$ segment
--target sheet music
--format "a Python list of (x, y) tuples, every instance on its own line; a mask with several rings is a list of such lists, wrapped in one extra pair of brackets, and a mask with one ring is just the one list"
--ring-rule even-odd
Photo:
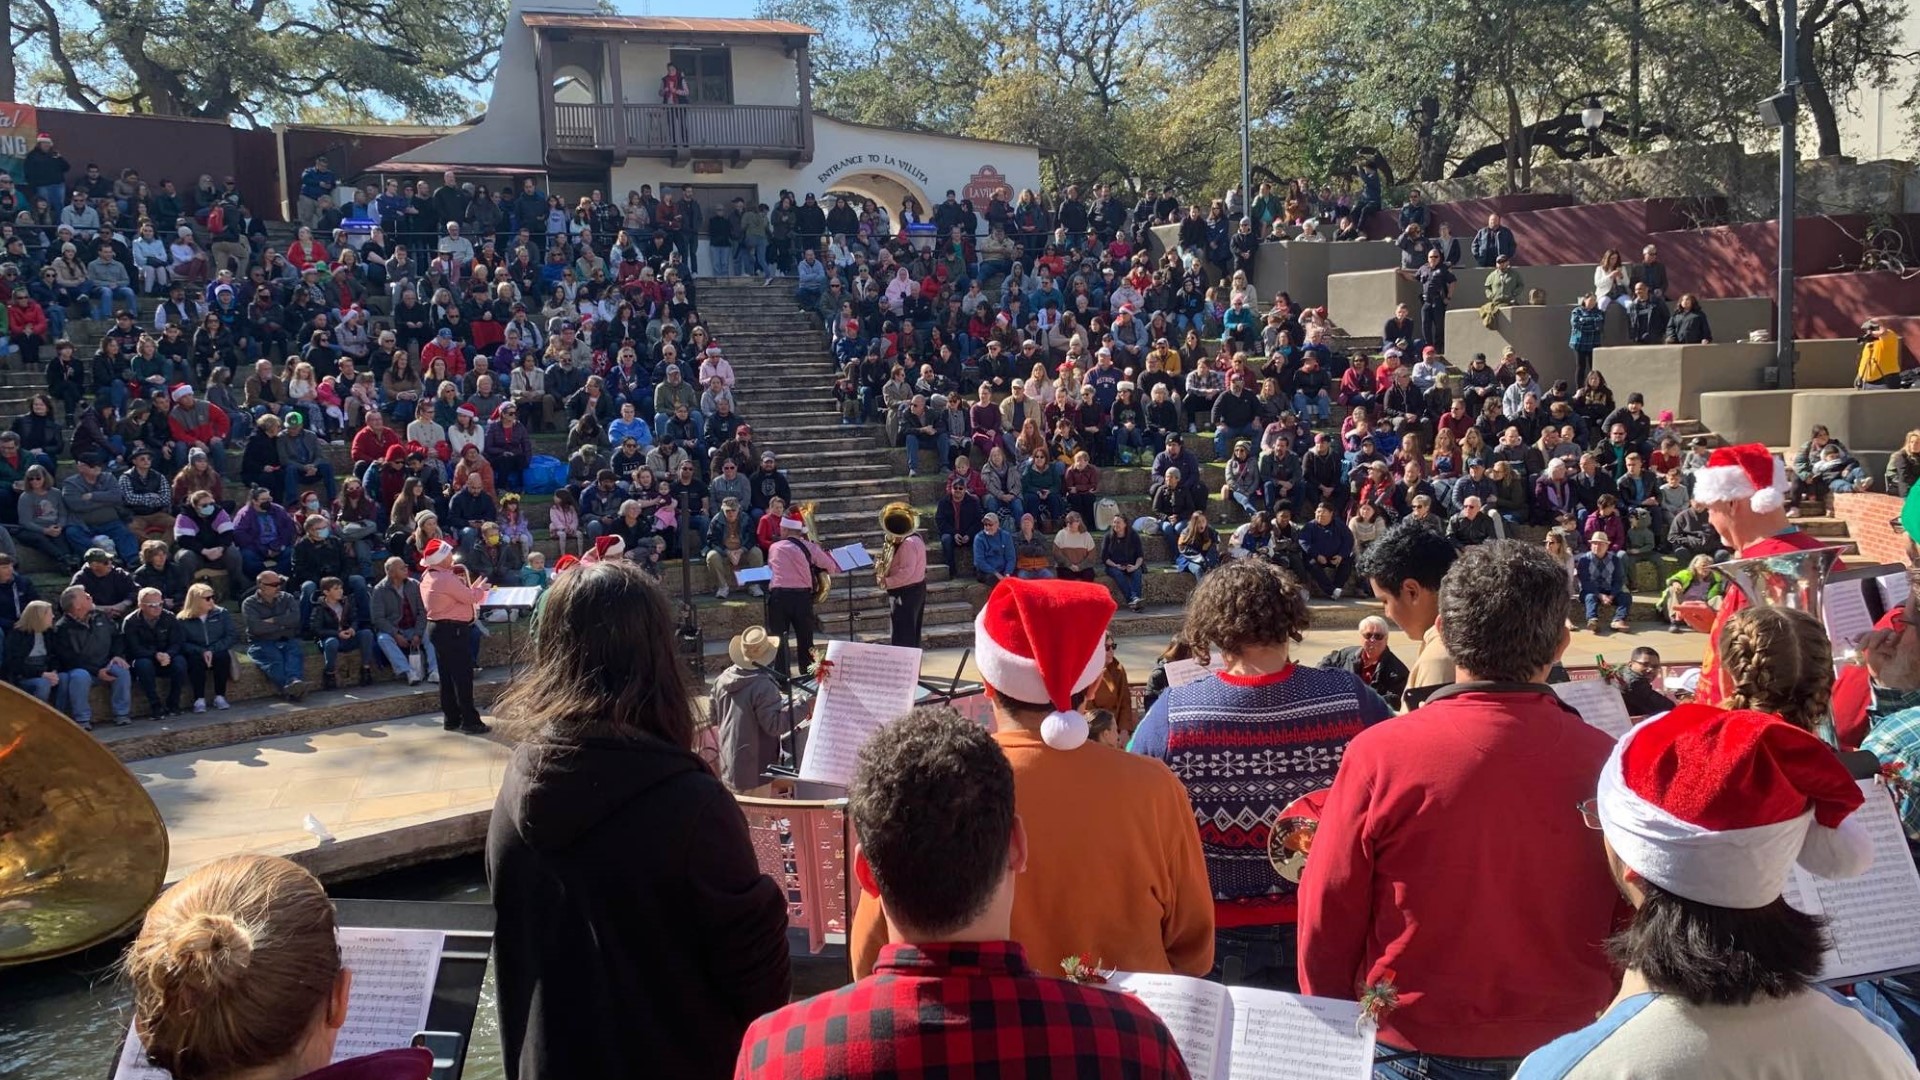
[(498, 608), (530, 608), (536, 603), (540, 591), (539, 587), (497, 587), (489, 591), (479, 606)]
[(743, 586), (758, 583), (771, 583), (771, 570), (767, 566), (749, 568), (744, 567), (736, 570), (735, 576), (737, 581)]
[(1863, 583), (1857, 579), (1836, 582), (1823, 593), (1822, 618), (1833, 646), (1835, 660), (1840, 659), (1843, 652), (1851, 650), (1861, 637), (1873, 629), (1874, 620), (1866, 601)]
[(873, 566), (873, 560), (862, 544), (853, 543), (829, 551), (830, 556), (842, 572)]
[(1874, 858), (1872, 867), (1860, 877), (1842, 881), (1819, 878), (1795, 865), (1784, 890), (1785, 900), (1799, 911), (1826, 915), (1832, 946), (1824, 957), (1820, 980), (1833, 982), (1920, 964), (1920, 927), (1910, 917), (1920, 906), (1920, 875), (1909, 852), (1896, 807), (1885, 788), (1874, 778), (1858, 781), (1868, 801), (1854, 814), (1872, 838)]
[(1372, 1025), (1359, 1025), (1360, 1006), (1354, 1002), (1243, 987), (1228, 988), (1233, 1006), (1229, 1080), (1368, 1080), (1373, 1074), (1375, 1031)]
[[(344, 965), (353, 973), (347, 1019), (338, 1036), (332, 1062), (409, 1045), (414, 1035), (425, 1028), (446, 935), (442, 930), (341, 927), (337, 933)], [(170, 1080), (169, 1073), (146, 1064), (145, 1051), (136, 1033), (130, 1028), (114, 1073), (114, 1080)]]
[(1121, 973), (1109, 978), (1108, 987), (1134, 994), (1163, 1021), (1174, 1038), (1193, 1080), (1227, 1080), (1226, 1035), (1230, 1032), (1232, 1006), (1224, 986), (1202, 980), (1170, 974)]
[(1621, 738), (1632, 726), (1630, 714), (1619, 689), (1603, 677), (1553, 684), (1552, 688), (1563, 702), (1574, 709), (1589, 724), (1617, 739)]
[(826, 645), (830, 671), (815, 701), (805, 755), (802, 759), (798, 778), (844, 785), (850, 782), (859, 750), (871, 734), (911, 710), (917, 689), (922, 656), (921, 649), (833, 640)]
[(1183, 686), (1200, 680), (1213, 673), (1212, 669), (1191, 658), (1184, 658), (1166, 662), (1164, 666), (1169, 688)]
[(1899, 572), (1881, 576), (1875, 579), (1883, 600), (1883, 610), (1891, 610), (1907, 603), (1912, 585), (1906, 572)]

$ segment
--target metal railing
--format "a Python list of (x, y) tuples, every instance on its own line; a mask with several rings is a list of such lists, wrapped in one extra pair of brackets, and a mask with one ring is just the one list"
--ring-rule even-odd
[(625, 149), (631, 153), (664, 155), (705, 150), (737, 150), (789, 152), (804, 150), (806, 142), (802, 112), (798, 107), (751, 105), (652, 105), (555, 104), (554, 144), (561, 147), (609, 150)]

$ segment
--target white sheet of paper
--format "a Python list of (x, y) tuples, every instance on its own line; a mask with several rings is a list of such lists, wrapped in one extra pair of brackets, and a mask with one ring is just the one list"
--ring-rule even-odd
[(1795, 865), (1783, 892), (1790, 906), (1809, 913), (1826, 915), (1832, 946), (1823, 959), (1821, 981), (1840, 981), (1920, 964), (1920, 928), (1911, 917), (1920, 907), (1920, 875), (1909, 852), (1895, 803), (1877, 779), (1858, 781), (1867, 801), (1855, 814), (1873, 841), (1874, 865), (1861, 877), (1840, 881), (1819, 878)]
[(1213, 673), (1213, 669), (1192, 658), (1184, 658), (1167, 662), (1164, 666), (1169, 688), (1183, 686), (1200, 680)]
[(829, 554), (841, 571), (848, 571), (859, 568), (873, 566), (873, 560), (862, 544), (854, 543), (830, 550)]
[(1882, 576), (1876, 579), (1876, 584), (1880, 590), (1883, 601), (1883, 608), (1890, 610), (1907, 603), (1910, 593), (1911, 583), (1907, 573), (1895, 573)]
[(835, 640), (826, 644), (830, 673), (815, 702), (808, 737), (798, 778), (844, 785), (850, 782), (860, 748), (875, 731), (912, 710), (923, 655), (920, 649)]
[[(446, 935), (441, 930), (341, 927), (338, 932), (343, 964), (353, 972), (347, 1019), (336, 1042), (332, 1062), (409, 1045), (415, 1033), (424, 1030)], [(114, 1080), (169, 1080), (169, 1074), (146, 1064), (144, 1047), (130, 1027), (114, 1075)]]
[(1193, 1080), (1227, 1080), (1228, 1037), (1231, 1027), (1231, 1005), (1224, 985), (1172, 974), (1121, 973), (1109, 978), (1108, 987), (1134, 994), (1158, 1016), (1170, 1031)]
[(1822, 616), (1837, 661), (1843, 651), (1851, 649), (1862, 636), (1872, 630), (1874, 621), (1867, 603), (1862, 580), (1854, 579), (1832, 583), (1823, 593)]
[(764, 582), (771, 582), (771, 570), (767, 566), (749, 568), (741, 568), (736, 571), (736, 580), (742, 585), (747, 585)]
[(540, 591), (539, 587), (498, 587), (490, 590), (479, 606), (485, 608), (529, 608), (535, 605)]
[(1632, 726), (1630, 714), (1619, 690), (1602, 677), (1553, 684), (1552, 688), (1562, 701), (1577, 711), (1586, 722), (1619, 740)]
[(1696, 666), (1666, 675), (1663, 680), (1666, 688), (1670, 690), (1683, 690), (1689, 693), (1695, 692), (1701, 675), (1701, 669)]
[(1354, 1002), (1243, 987), (1229, 987), (1233, 1010), (1229, 1080), (1366, 1080), (1374, 1074), (1375, 1030), (1371, 1024), (1360, 1025), (1360, 1006)]

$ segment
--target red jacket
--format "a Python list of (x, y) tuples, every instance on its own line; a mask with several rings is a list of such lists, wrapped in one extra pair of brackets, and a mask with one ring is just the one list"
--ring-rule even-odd
[(1448, 1056), (1514, 1059), (1589, 1023), (1611, 1001), (1618, 983), (1603, 946), (1623, 910), (1610, 875), (1600, 832), (1586, 828), (1577, 804), (1591, 798), (1614, 741), (1559, 702), (1547, 686), (1485, 690), (1495, 684), (1460, 684), (1437, 691), (1423, 708), (1363, 730), (1350, 741), (1327, 800), (1299, 895), (1299, 972), (1304, 993), (1355, 1001), (1360, 988), (1390, 978), (1400, 999), (1379, 1030), (1382, 1043)]
[(7, 309), (8, 325), (13, 333), (35, 334), (44, 338), (48, 334), (49, 326), (48, 320), (43, 308), (35, 301), (29, 299), (23, 302), (10, 302)]
[(401, 435), (391, 427), (374, 428), (367, 425), (354, 435), (350, 449), (350, 458), (356, 466), (383, 459), (388, 449), (402, 445)]
[(184, 409), (176, 408), (169, 410), (169, 426), (175, 441), (182, 443), (202, 443), (209, 444), (215, 439), (226, 439), (229, 435), (230, 421), (225, 411), (210, 402), (203, 402), (206, 412), (206, 419), (198, 426), (188, 427), (183, 423)]
[(430, 370), (434, 358), (444, 358), (446, 363), (446, 374), (451, 377), (457, 377), (465, 374), (467, 367), (466, 356), (457, 341), (444, 343), (437, 337), (421, 347), (419, 361), (421, 372)]

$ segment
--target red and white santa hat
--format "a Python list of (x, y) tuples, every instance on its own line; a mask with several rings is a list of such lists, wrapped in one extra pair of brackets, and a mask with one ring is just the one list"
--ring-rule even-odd
[(478, 410), (473, 407), (469, 404), (463, 404), (457, 407), (457, 413), (478, 421), (479, 417)]
[(594, 548), (597, 556), (602, 560), (614, 558), (622, 554), (625, 549), (623, 540), (618, 535), (606, 534), (595, 539)]
[(1784, 462), (1759, 442), (1717, 448), (1712, 451), (1705, 466), (1695, 473), (1694, 497), (1705, 503), (1723, 502), (1746, 499), (1753, 510), (1762, 513), (1778, 510), (1783, 506), (1790, 479)]
[(1600, 776), (1597, 805), (1604, 835), (1622, 862), (1663, 890), (1699, 903), (1734, 909), (1759, 909), (1779, 898), (1795, 862), (1817, 876), (1834, 879), (1857, 876), (1872, 864), (1872, 850), (1866, 828), (1850, 815), (1865, 801), (1860, 788), (1832, 749), (1815, 736), (1768, 713), (1687, 704), (1635, 726), (1616, 745)]
[(177, 383), (169, 391), (170, 399), (177, 402), (193, 396), (194, 392), (193, 387), (185, 383)]
[(580, 564), (579, 558), (571, 554), (561, 555), (554, 565), (552, 572), (556, 575), (572, 569)]
[(1104, 637), (1117, 606), (1105, 586), (1081, 581), (1005, 579), (995, 588), (975, 620), (975, 660), (985, 682), (997, 693), (1022, 703), (1049, 703), (1054, 710), (1042, 721), (1041, 736), (1049, 748), (1075, 750), (1088, 739), (1088, 720), (1074, 708), (1074, 696), (1095, 682), (1105, 667)]
[(423, 566), (432, 567), (439, 567), (449, 565), (454, 554), (454, 547), (441, 538), (434, 538), (421, 551), (420, 561)]
[(796, 515), (782, 516), (779, 523), (782, 530), (805, 533), (807, 527), (804, 518)]

